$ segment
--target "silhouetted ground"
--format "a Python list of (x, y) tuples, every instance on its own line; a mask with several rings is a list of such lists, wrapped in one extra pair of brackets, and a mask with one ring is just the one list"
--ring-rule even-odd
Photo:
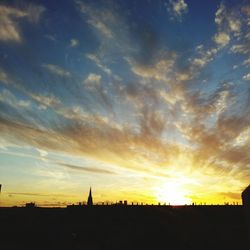
[(184, 206), (180, 207), (160, 206), (96, 206), (92, 207), (72, 208), (65, 209), (55, 208), (36, 208), (32, 209), (24, 208), (0, 208), (0, 250), (24, 249), (26, 250), (69, 249), (101, 249), (105, 250), (120, 249), (204, 249), (212, 250), (221, 249), (250, 249), (248, 240), (247, 221), (242, 206)]

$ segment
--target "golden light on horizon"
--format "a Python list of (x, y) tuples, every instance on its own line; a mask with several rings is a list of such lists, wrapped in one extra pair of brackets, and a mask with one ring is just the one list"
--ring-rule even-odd
[(157, 197), (157, 198), (159, 202), (168, 204), (173, 205), (178, 205), (191, 204), (192, 202), (192, 200), (187, 196), (189, 195), (187, 190), (180, 184), (173, 182), (169, 182), (156, 189)]

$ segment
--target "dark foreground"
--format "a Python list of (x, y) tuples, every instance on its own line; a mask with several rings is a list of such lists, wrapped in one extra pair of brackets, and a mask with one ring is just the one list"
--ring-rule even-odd
[(67, 249), (88, 249), (86, 250), (97, 249), (109, 250), (116, 249), (207, 249), (211, 250), (222, 249), (250, 249), (248, 235), (248, 228), (246, 216), (241, 206), (185, 206), (181, 207), (155, 206), (128, 206), (124, 207), (114, 206), (96, 206), (90, 207), (63, 209), (49, 208), (51, 209), (39, 208), (30, 209), (24, 208), (0, 208), (0, 250), (6, 250), (23, 249), (27, 250), (58, 249), (62, 250)]

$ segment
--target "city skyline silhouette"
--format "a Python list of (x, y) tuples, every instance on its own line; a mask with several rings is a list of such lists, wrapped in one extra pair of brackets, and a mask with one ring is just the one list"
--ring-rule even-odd
[[(94, 203), (92, 193), (92, 188), (90, 185), (89, 190), (88, 196), (86, 200), (87, 201), (79, 201), (76, 203), (71, 203), (65, 204), (62, 206), (55, 206), (51, 205), (47, 206), (42, 206), (38, 204), (34, 201), (31, 201), (23, 204), (22, 203), (20, 207), (24, 206), (29, 208), (33, 207), (65, 207), (70, 208), (74, 207), (91, 206), (95, 205), (100, 206), (100, 205), (105, 206), (112, 206), (116, 205), (129, 206), (218, 206), (219, 204), (208, 204), (205, 202), (195, 203), (195, 202), (188, 204), (173, 204), (164, 202), (164, 203), (159, 202), (157, 203), (144, 203), (139, 201), (135, 202), (126, 200), (116, 200), (115, 202), (109, 201), (101, 201)], [(242, 200), (241, 203), (235, 202), (229, 203), (231, 202), (225, 202), (225, 203), (219, 205), (226, 206), (231, 205), (235, 206), (239, 206), (242, 205), (246, 207), (250, 207), (250, 185), (248, 185), (242, 192), (240, 195)], [(0, 184), (0, 193), (1, 195), (1, 190), (2, 184)], [(18, 207), (17, 205), (12, 206), (14, 207)]]

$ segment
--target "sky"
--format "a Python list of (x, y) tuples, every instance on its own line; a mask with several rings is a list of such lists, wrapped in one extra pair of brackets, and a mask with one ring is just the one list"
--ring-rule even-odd
[(63, 206), (78, 202), (85, 202), (91, 185), (94, 203), (124, 200), (131, 202), (178, 204), (204, 203), (208, 204), (241, 203), (240, 193), (250, 182), (250, 5), (248, 0), (213, 1), (209, 0), (150, 0), (62, 1), (2, 1), (0, 3), (0, 182), (2, 186), (0, 197), (0, 206), (22, 205), (32, 201), (41, 206)]

